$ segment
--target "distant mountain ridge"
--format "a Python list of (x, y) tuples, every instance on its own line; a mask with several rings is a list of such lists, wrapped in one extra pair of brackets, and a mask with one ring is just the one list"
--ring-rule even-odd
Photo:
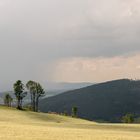
[(61, 83), (57, 82), (45, 82), (47, 83), (43, 86), (47, 86), (45, 87), (49, 90), (54, 90), (52, 91), (57, 90), (65, 90), (65, 91), (69, 90), (76, 89), (84, 87), (91, 85), (92, 85), (95, 83), (83, 82), (76, 83), (72, 82), (74, 83), (70, 82), (72, 83), (66, 82), (59, 82)]
[(46, 92), (46, 96), (42, 98), (50, 97), (60, 94), (64, 92), (67, 92), (68, 91), (77, 89), (85, 87), (92, 85), (94, 84), (92, 83), (88, 83), (84, 82), (78, 83), (57, 83), (53, 82), (55, 83), (47, 83), (46, 86), (47, 87)]
[[(91, 85), (93, 84), (91, 83), (84, 82), (78, 83), (63, 83), (49, 82), (45, 82), (47, 83), (43, 85), (45, 86), (43, 86), (45, 90), (46, 91), (45, 96), (41, 97), (44, 98), (46, 98), (54, 96), (67, 91), (77, 89)], [(16, 98), (13, 91), (7, 91), (5, 92), (0, 92), (0, 104), (3, 104), (4, 103), (3, 99), (4, 99), (6, 93), (10, 94), (15, 100)], [(23, 103), (24, 101), (24, 105), (25, 104), (30, 102), (30, 95), (29, 95), (24, 99)]]
[(112, 122), (119, 122), (121, 116), (126, 114), (127, 113), (131, 113), (139, 115), (140, 113), (140, 81), (136, 81), (127, 79), (119, 79), (121, 80), (116, 80), (103, 83), (97, 84), (83, 88), (66, 92), (62, 94), (42, 100), (40, 103), (40, 110), (44, 112), (51, 111), (58, 112), (62, 112), (66, 111), (70, 114), (72, 106), (77, 106), (78, 108), (78, 115), (79, 117), (91, 120), (100, 120)]

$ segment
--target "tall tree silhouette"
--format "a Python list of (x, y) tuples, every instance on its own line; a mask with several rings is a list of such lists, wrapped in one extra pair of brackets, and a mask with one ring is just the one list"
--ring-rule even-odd
[(22, 109), (22, 102), (23, 98), (27, 95), (26, 94), (24, 91), (24, 86), (22, 82), (23, 81), (18, 80), (14, 85), (13, 88), (14, 86), (14, 91), (17, 101), (17, 109)]
[(11, 106), (13, 99), (8, 93), (7, 93), (4, 98), (4, 102), (6, 106), (11, 107)]
[(35, 100), (36, 88), (35, 89), (36, 85), (36, 82), (35, 81), (31, 81), (31, 80), (27, 82), (26, 86), (29, 91), (31, 99), (31, 106), (33, 111), (35, 111)]
[(37, 112), (38, 110), (39, 98), (45, 93), (44, 90), (40, 84), (34, 81), (28, 81), (26, 85), (26, 86), (30, 93), (31, 97), (31, 102), (32, 110)]

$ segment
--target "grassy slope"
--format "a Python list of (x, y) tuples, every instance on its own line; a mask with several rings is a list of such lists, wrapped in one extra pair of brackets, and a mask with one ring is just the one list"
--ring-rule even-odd
[(24, 111), (18, 111), (14, 109), (9, 109), (4, 107), (0, 107), (0, 140), (139, 140), (140, 138), (140, 125), (130, 125), (118, 124), (114, 125), (110, 124), (99, 124), (90, 122), (85, 120), (69, 118), (70, 117), (65, 117), (57, 115), (53, 115), (40, 113), (36, 113)]

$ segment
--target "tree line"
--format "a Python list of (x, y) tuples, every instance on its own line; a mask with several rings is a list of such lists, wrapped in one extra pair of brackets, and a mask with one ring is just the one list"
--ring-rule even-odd
[[(23, 101), (24, 99), (27, 95), (28, 93), (30, 96), (30, 110), (35, 111), (33, 112), (38, 112), (38, 108), (39, 102), (40, 97), (44, 95), (45, 93), (45, 92), (40, 83), (33, 81), (31, 81), (31, 80), (26, 83), (26, 85), (23, 84), (21, 80), (19, 80), (15, 82), (13, 86), (14, 92), (14, 94), (16, 98), (16, 108), (20, 110), (24, 109), (23, 108)], [(13, 99), (11, 95), (7, 93), (5, 96), (4, 101), (5, 105), (9, 107), (13, 106), (12, 105)], [(78, 108), (75, 105), (73, 108), (72, 106), (71, 115), (73, 117), (77, 117)], [(64, 112), (64, 115), (68, 116), (67, 112)]]
[[(17, 109), (22, 110), (23, 108), (23, 99), (28, 95), (26, 94), (30, 94), (31, 106), (31, 108), (29, 108), (33, 111), (38, 112), (38, 108), (39, 102), (40, 97), (44, 95), (45, 93), (45, 92), (40, 83), (33, 81), (28, 81), (25, 86), (24, 84), (23, 84), (21, 80), (19, 80), (15, 82), (13, 86), (14, 92), (16, 99), (16, 103), (17, 101), (16, 105)], [(13, 98), (8, 94), (6, 94), (4, 100), (5, 105), (10, 106), (11, 106), (11, 104), (13, 100)]]

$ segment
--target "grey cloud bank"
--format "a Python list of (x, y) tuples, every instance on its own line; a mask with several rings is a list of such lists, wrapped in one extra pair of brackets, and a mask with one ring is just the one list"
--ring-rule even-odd
[(140, 1), (136, 0), (78, 0), (68, 0), (70, 1), (62, 0), (23, 0), (0, 0), (0, 60), (1, 70), (0, 74), (1, 80), (5, 84), (9, 81), (13, 82), (14, 80), (21, 79), (25, 80), (32, 79), (42, 81), (42, 69), (45, 69), (45, 75), (46, 79), (51, 80), (52, 68), (56, 61), (67, 58), (80, 57), (87, 57), (91, 58), (102, 57), (110, 57), (128, 55), (140, 52), (140, 42), (139, 38), (140, 34), (139, 23), (140, 25), (140, 9), (139, 11)]

